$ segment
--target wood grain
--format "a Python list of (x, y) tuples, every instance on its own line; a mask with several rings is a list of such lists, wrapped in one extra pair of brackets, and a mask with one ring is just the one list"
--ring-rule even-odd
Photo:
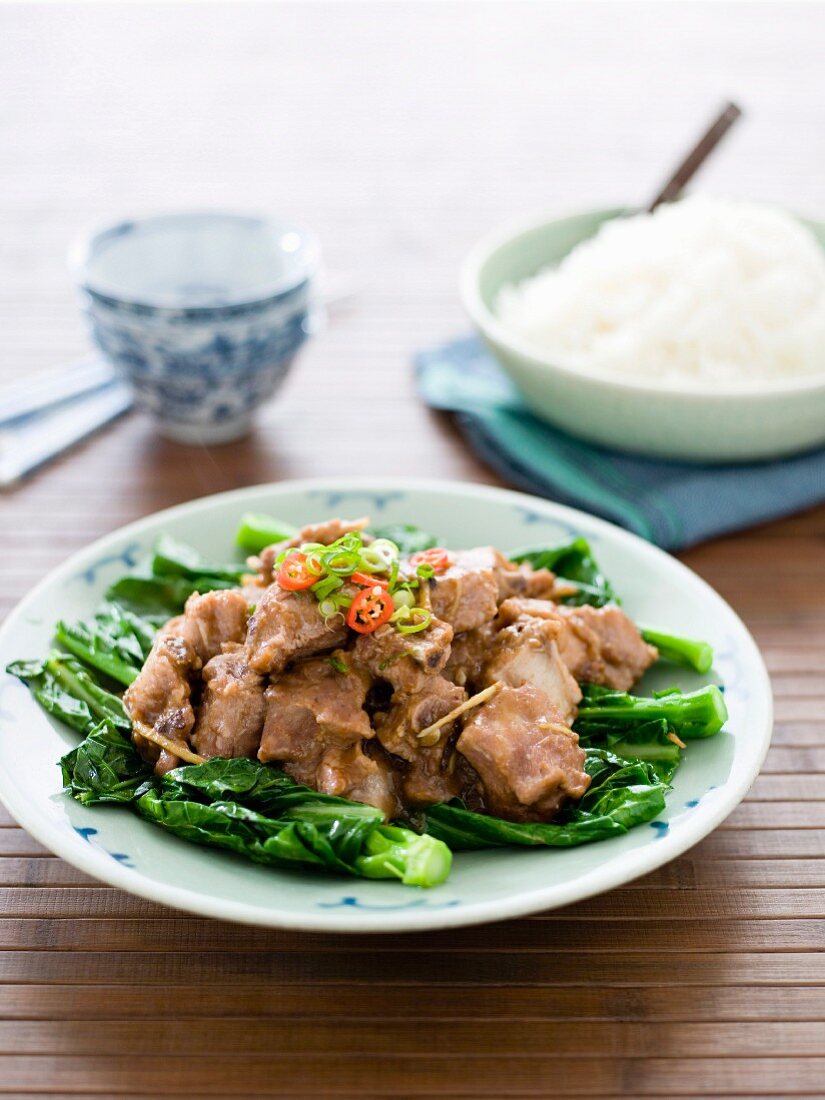
[[(135, 517), (213, 491), (288, 477), (380, 472), (497, 483), (467, 452), (448, 420), (429, 414), (416, 400), (410, 369), (411, 351), (466, 330), (455, 288), (458, 263), (475, 238), (502, 220), (535, 208), (644, 199), (724, 96), (742, 101), (747, 116), (702, 173), (701, 186), (811, 208), (821, 205), (824, 9), (817, 4), (441, 4), (0, 5), (0, 381), (43, 371), (85, 352), (85, 335), (63, 264), (66, 242), (80, 226), (135, 210), (212, 205), (274, 209), (315, 227), (333, 275), (349, 277), (358, 292), (302, 356), (279, 399), (263, 410), (255, 436), (230, 447), (192, 449), (161, 441), (138, 415), (89, 442), (0, 500), (0, 616), (67, 554)], [(0, 1096), (405, 1097), (796, 1097), (825, 1095), (825, 507), (692, 549), (683, 558), (728, 599), (754, 631), (773, 679), (777, 725), (765, 768), (746, 801), (716, 833), (669, 866), (608, 895), (529, 919), (441, 934), (343, 938), (247, 928), (189, 917), (95, 883), (44, 850), (0, 811)]]

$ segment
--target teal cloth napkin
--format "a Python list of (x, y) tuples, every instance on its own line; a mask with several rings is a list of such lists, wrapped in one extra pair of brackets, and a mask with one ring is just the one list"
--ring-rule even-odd
[(736, 465), (697, 465), (633, 457), (578, 440), (532, 416), (506, 375), (477, 339), (471, 337), (419, 352), (415, 358), (417, 384), (422, 398), (432, 408), (452, 413), (473, 450), (506, 480), (518, 488), (598, 514), (669, 550), (682, 549), (713, 537), (795, 512), (825, 500), (825, 449), (779, 461)]

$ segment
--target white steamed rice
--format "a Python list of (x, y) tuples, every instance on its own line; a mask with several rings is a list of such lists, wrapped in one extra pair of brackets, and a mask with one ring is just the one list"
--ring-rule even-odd
[(501, 289), (495, 308), (501, 323), (538, 353), (561, 364), (611, 375), (701, 383), (783, 378), (825, 372), (825, 251), (810, 231), (784, 211), (762, 204), (707, 197), (692, 197), (655, 211), (605, 223), (596, 236), (580, 244), (556, 267)]

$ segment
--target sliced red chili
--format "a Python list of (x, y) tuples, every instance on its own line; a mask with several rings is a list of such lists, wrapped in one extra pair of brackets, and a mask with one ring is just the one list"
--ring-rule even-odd
[(319, 575), (310, 569), (308, 556), (301, 552), (297, 551), (289, 554), (284, 560), (277, 576), (278, 583), (282, 588), (292, 591), (302, 590), (310, 587), (319, 580)]
[(355, 584), (364, 587), (372, 587), (377, 586), (389, 589), (389, 578), (381, 575), (372, 575), (360, 572), (354, 572), (348, 579)]
[(346, 622), (349, 627), (359, 633), (366, 634), (374, 631), (389, 620), (394, 611), (394, 603), (388, 592), (383, 589), (376, 591), (375, 586), (371, 589), (363, 589), (355, 597), (348, 611)]
[(415, 553), (411, 556), (410, 561), (415, 567), (423, 564), (429, 565), (433, 569), (435, 573), (441, 573), (450, 567), (451, 563), (450, 557), (448, 551), (442, 547), (435, 547)]

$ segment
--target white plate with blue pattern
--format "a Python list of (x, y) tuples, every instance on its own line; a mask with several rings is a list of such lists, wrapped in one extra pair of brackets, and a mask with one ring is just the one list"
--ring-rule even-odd
[[(46, 715), (18, 680), (0, 672), (0, 797), (20, 824), (51, 851), (95, 878), (151, 900), (207, 916), (266, 926), (328, 931), (385, 932), (450, 927), (503, 919), (564, 905), (624, 884), (678, 856), (716, 828), (746, 795), (768, 750), (772, 725), (772, 697), (767, 673), (754, 641), (736, 614), (712, 589), (678, 561), (627, 532), (586, 514), (518, 493), (455, 483), (381, 479), (290, 482), (254, 487), (201, 499), (142, 519), (102, 539), (65, 562), (24, 599), (0, 630), (0, 669), (13, 659), (41, 657), (49, 648), (54, 622), (89, 615), (110, 584), (147, 553), (160, 532), (167, 532), (219, 560), (231, 557), (238, 519), (244, 511), (268, 512), (298, 525), (330, 516), (370, 514), (376, 523), (411, 522), (431, 531), (450, 548), (492, 544), (506, 550), (527, 544), (551, 544), (584, 534), (631, 616), (665, 631), (708, 640), (716, 650), (714, 679), (723, 685), (730, 716), (724, 731), (709, 740), (690, 743), (660, 819), (615, 838), (572, 849), (503, 849), (457, 854), (449, 881), (431, 890), (262, 867), (225, 853), (188, 844), (119, 807), (86, 808), (63, 794), (58, 758), (77, 742), (77, 735)], [(662, 666), (649, 673), (643, 687), (696, 687), (710, 679)]]

